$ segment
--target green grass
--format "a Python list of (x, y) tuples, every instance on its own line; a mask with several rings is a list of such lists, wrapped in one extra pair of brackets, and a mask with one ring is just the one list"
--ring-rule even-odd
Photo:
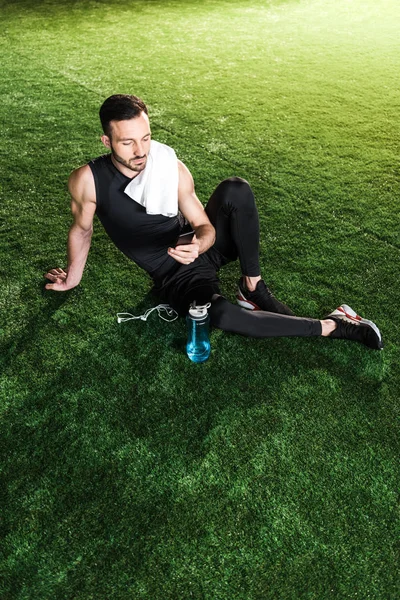
[[(0, 1), (2, 74), (0, 89), (0, 238), (2, 375), (0, 382), (1, 507), (1, 560), (0, 597), (5, 600), (140, 600), (397, 599), (400, 595), (398, 571), (399, 340), (399, 217), (398, 74), (400, 70), (400, 9), (396, 0), (232, 0), (162, 0)], [(66, 183), (70, 171), (103, 152), (97, 113), (102, 100), (114, 92), (137, 93), (149, 104), (154, 139), (170, 144), (193, 173), (199, 197), (204, 203), (220, 180), (233, 174), (245, 177), (253, 187), (260, 212), (263, 273), (270, 286), (299, 314), (318, 318), (343, 300), (378, 323), (387, 346), (378, 354), (350, 342), (315, 339), (251, 340), (213, 330), (211, 358), (204, 365), (192, 365), (185, 355), (185, 323), (181, 320), (168, 325), (152, 315), (147, 322), (116, 323), (116, 312), (127, 310), (139, 314), (154, 304), (148, 278), (113, 247), (98, 222), (82, 284), (63, 296), (44, 291), (42, 275), (48, 268), (65, 265), (65, 238), (71, 221)], [(223, 289), (232, 300), (239, 267), (231, 264), (220, 273)]]

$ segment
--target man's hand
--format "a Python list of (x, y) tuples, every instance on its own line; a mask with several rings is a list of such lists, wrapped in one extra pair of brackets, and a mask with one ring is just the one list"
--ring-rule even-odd
[(56, 268), (51, 270), (43, 276), (53, 282), (45, 285), (45, 288), (50, 290), (57, 291), (66, 291), (75, 287), (79, 284), (77, 283), (72, 284), (67, 281), (67, 274), (64, 270), (60, 268)]
[(191, 244), (179, 245), (174, 248), (168, 248), (168, 254), (174, 258), (178, 262), (182, 264), (188, 264), (192, 263), (196, 260), (199, 255), (199, 242), (194, 234)]

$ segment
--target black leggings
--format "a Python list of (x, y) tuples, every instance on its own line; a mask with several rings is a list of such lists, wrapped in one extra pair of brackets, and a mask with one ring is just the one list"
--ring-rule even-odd
[[(253, 193), (248, 183), (241, 178), (233, 177), (220, 183), (212, 195), (205, 209), (208, 216), (216, 231), (216, 241), (214, 245), (207, 253), (217, 269), (228, 262), (239, 259), (241, 268), (242, 274), (251, 277), (260, 276), (259, 255), (259, 223), (258, 214)], [(262, 311), (249, 311), (231, 303), (221, 295), (212, 302), (209, 312), (212, 325), (223, 330), (258, 338), (300, 336), (304, 337), (321, 335), (321, 325), (319, 320), (295, 317)]]
[(250, 311), (232, 303), (222, 296), (220, 296), (212, 301), (209, 309), (210, 321), (213, 326), (220, 329), (250, 337), (258, 338), (279, 337), (304, 337), (317, 336), (321, 335), (322, 328), (319, 320), (308, 318), (304, 318), (262, 311)]
[(321, 325), (319, 320), (282, 315), (264, 311), (250, 311), (231, 303), (221, 295), (216, 272), (224, 265), (239, 258), (242, 274), (251, 277), (260, 276), (259, 255), (259, 221), (253, 193), (249, 185), (244, 179), (233, 177), (220, 183), (213, 193), (205, 209), (208, 216), (216, 231), (216, 240), (213, 246), (190, 265), (182, 266), (174, 276), (168, 281), (163, 290), (163, 299), (168, 302), (182, 314), (186, 314), (191, 301), (196, 300), (198, 305), (212, 302), (209, 311), (211, 323), (214, 327), (227, 331), (255, 338), (300, 336), (304, 337), (321, 335)]
[[(249, 184), (244, 179), (233, 177), (220, 183), (215, 190), (209, 200), (205, 209), (208, 217), (216, 230), (216, 241), (207, 253), (215, 263), (217, 269), (223, 265), (239, 258), (242, 274), (251, 277), (256, 277), (260, 275), (259, 255), (259, 222), (257, 209), (253, 193)], [(218, 264), (218, 256), (215, 257), (216, 253), (220, 255), (220, 264)]]

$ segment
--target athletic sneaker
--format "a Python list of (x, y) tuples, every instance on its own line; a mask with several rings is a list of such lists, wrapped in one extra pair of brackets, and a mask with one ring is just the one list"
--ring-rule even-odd
[(323, 318), (333, 320), (337, 323), (337, 327), (330, 335), (329, 337), (347, 339), (357, 341), (373, 349), (383, 349), (383, 346), (381, 334), (376, 324), (371, 321), (361, 317), (352, 309), (348, 305), (343, 304), (330, 314)]
[(246, 288), (242, 277), (238, 283), (237, 300), (238, 304), (244, 308), (251, 310), (260, 310), (294, 316), (294, 314), (287, 306), (276, 299), (263, 280), (258, 281), (255, 291), (249, 292)]

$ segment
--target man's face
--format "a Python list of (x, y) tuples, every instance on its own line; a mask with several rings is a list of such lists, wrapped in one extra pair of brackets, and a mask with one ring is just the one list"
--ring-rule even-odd
[(104, 135), (101, 138), (105, 146), (111, 149), (112, 155), (115, 161), (130, 171), (133, 177), (145, 168), (150, 147), (151, 138), (151, 134), (148, 116), (143, 112), (137, 117), (132, 119), (119, 121), (111, 121), (111, 137)]

